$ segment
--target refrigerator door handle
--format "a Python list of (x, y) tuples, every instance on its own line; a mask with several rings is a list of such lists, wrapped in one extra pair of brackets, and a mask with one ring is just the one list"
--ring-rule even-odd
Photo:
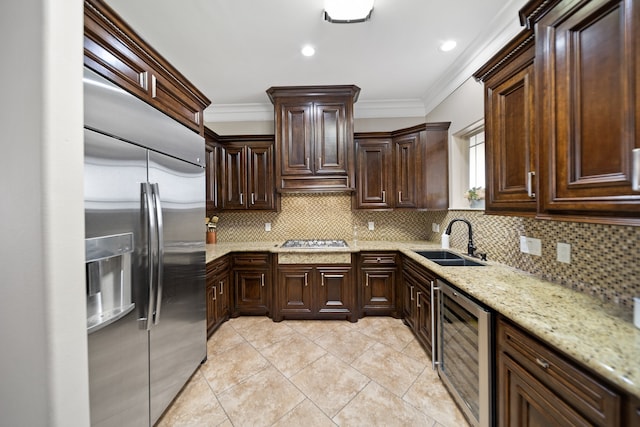
[(155, 297), (155, 289), (154, 285), (155, 279), (155, 271), (154, 267), (155, 249), (156, 245), (154, 244), (157, 236), (156, 228), (156, 220), (155, 215), (152, 213), (153, 207), (152, 185), (147, 182), (142, 182), (142, 192), (145, 202), (145, 212), (147, 223), (147, 237), (148, 243), (147, 248), (148, 288), (149, 294), (146, 317), (146, 330), (149, 331), (152, 326), (153, 313)]
[(158, 183), (155, 183), (150, 186), (152, 186), (155, 209), (156, 220), (157, 226), (156, 231), (157, 235), (156, 239), (157, 245), (157, 264), (156, 281), (157, 285), (156, 290), (156, 300), (155, 309), (154, 324), (159, 324), (162, 301), (163, 286), (164, 248), (164, 239), (163, 237), (164, 231), (162, 209)]

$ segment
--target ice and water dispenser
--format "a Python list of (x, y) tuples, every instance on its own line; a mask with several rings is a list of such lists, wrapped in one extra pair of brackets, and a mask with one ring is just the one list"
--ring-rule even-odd
[(87, 318), (87, 327), (88, 333), (94, 332), (108, 325), (125, 316), (134, 309), (135, 305), (132, 301), (131, 276), (131, 255), (133, 251), (133, 234), (129, 233), (119, 234), (85, 239)]

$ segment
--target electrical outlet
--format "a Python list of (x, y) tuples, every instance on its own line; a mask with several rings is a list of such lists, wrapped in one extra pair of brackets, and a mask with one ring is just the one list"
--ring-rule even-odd
[(560, 262), (570, 264), (571, 262), (571, 245), (566, 243), (562, 243), (558, 242), (557, 245), (557, 261)]
[(436, 223), (432, 223), (432, 232), (439, 233), (440, 229), (440, 224)]
[(523, 253), (529, 253), (527, 238), (526, 236), (520, 236), (520, 251)]
[(265, 223), (265, 226), (264, 227), (266, 232), (270, 232), (271, 230), (271, 223)]
[(531, 255), (540, 256), (542, 255), (541, 246), (541, 240), (539, 239), (527, 237), (527, 244), (529, 252)]
[(370, 231), (374, 231), (375, 227), (375, 225), (373, 221), (369, 221), (368, 224), (368, 230)]

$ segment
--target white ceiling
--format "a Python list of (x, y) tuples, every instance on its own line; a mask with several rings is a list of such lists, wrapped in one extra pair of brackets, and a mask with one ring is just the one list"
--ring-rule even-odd
[[(355, 24), (332, 24), (322, 20), (323, 0), (106, 0), (137, 32), (212, 100), (212, 105), (205, 112), (205, 122), (272, 119), (273, 110), (265, 92), (270, 86), (356, 84), (362, 89), (356, 107), (356, 117), (416, 117), (425, 115), (466, 79), (520, 29), (517, 13), (526, 0), (376, 0), (371, 21)], [(447, 39), (455, 39), (459, 45), (453, 52), (439, 52), (439, 43)], [(304, 44), (314, 45), (317, 54), (309, 58), (301, 56), (300, 50)]]

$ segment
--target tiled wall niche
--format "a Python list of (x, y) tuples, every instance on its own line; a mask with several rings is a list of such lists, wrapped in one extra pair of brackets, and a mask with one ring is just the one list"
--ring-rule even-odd
[[(631, 313), (634, 296), (640, 296), (640, 227), (618, 226), (535, 220), (529, 218), (485, 215), (480, 211), (465, 210), (420, 212), (404, 211), (379, 212), (351, 211), (351, 197), (347, 193), (283, 195), (281, 212), (240, 212), (219, 214), (218, 241), (283, 241), (290, 238), (305, 239), (338, 239), (353, 240), (353, 226), (357, 226), (359, 240), (427, 240), (437, 242), (449, 221), (454, 218), (466, 218), (473, 224), (474, 238), (479, 252), (487, 252), (488, 258), (596, 297), (619, 306), (626, 312)], [(542, 257), (520, 253), (519, 239), (521, 235), (542, 239)], [(450, 241), (451, 247), (466, 251), (467, 239), (466, 226), (455, 223)], [(571, 244), (571, 265), (556, 261), (556, 246), (558, 242)], [(440, 225), (440, 233), (432, 232), (432, 222)], [(375, 231), (367, 230), (367, 221), (374, 221)], [(264, 231), (265, 222), (271, 223), (272, 231)]]

